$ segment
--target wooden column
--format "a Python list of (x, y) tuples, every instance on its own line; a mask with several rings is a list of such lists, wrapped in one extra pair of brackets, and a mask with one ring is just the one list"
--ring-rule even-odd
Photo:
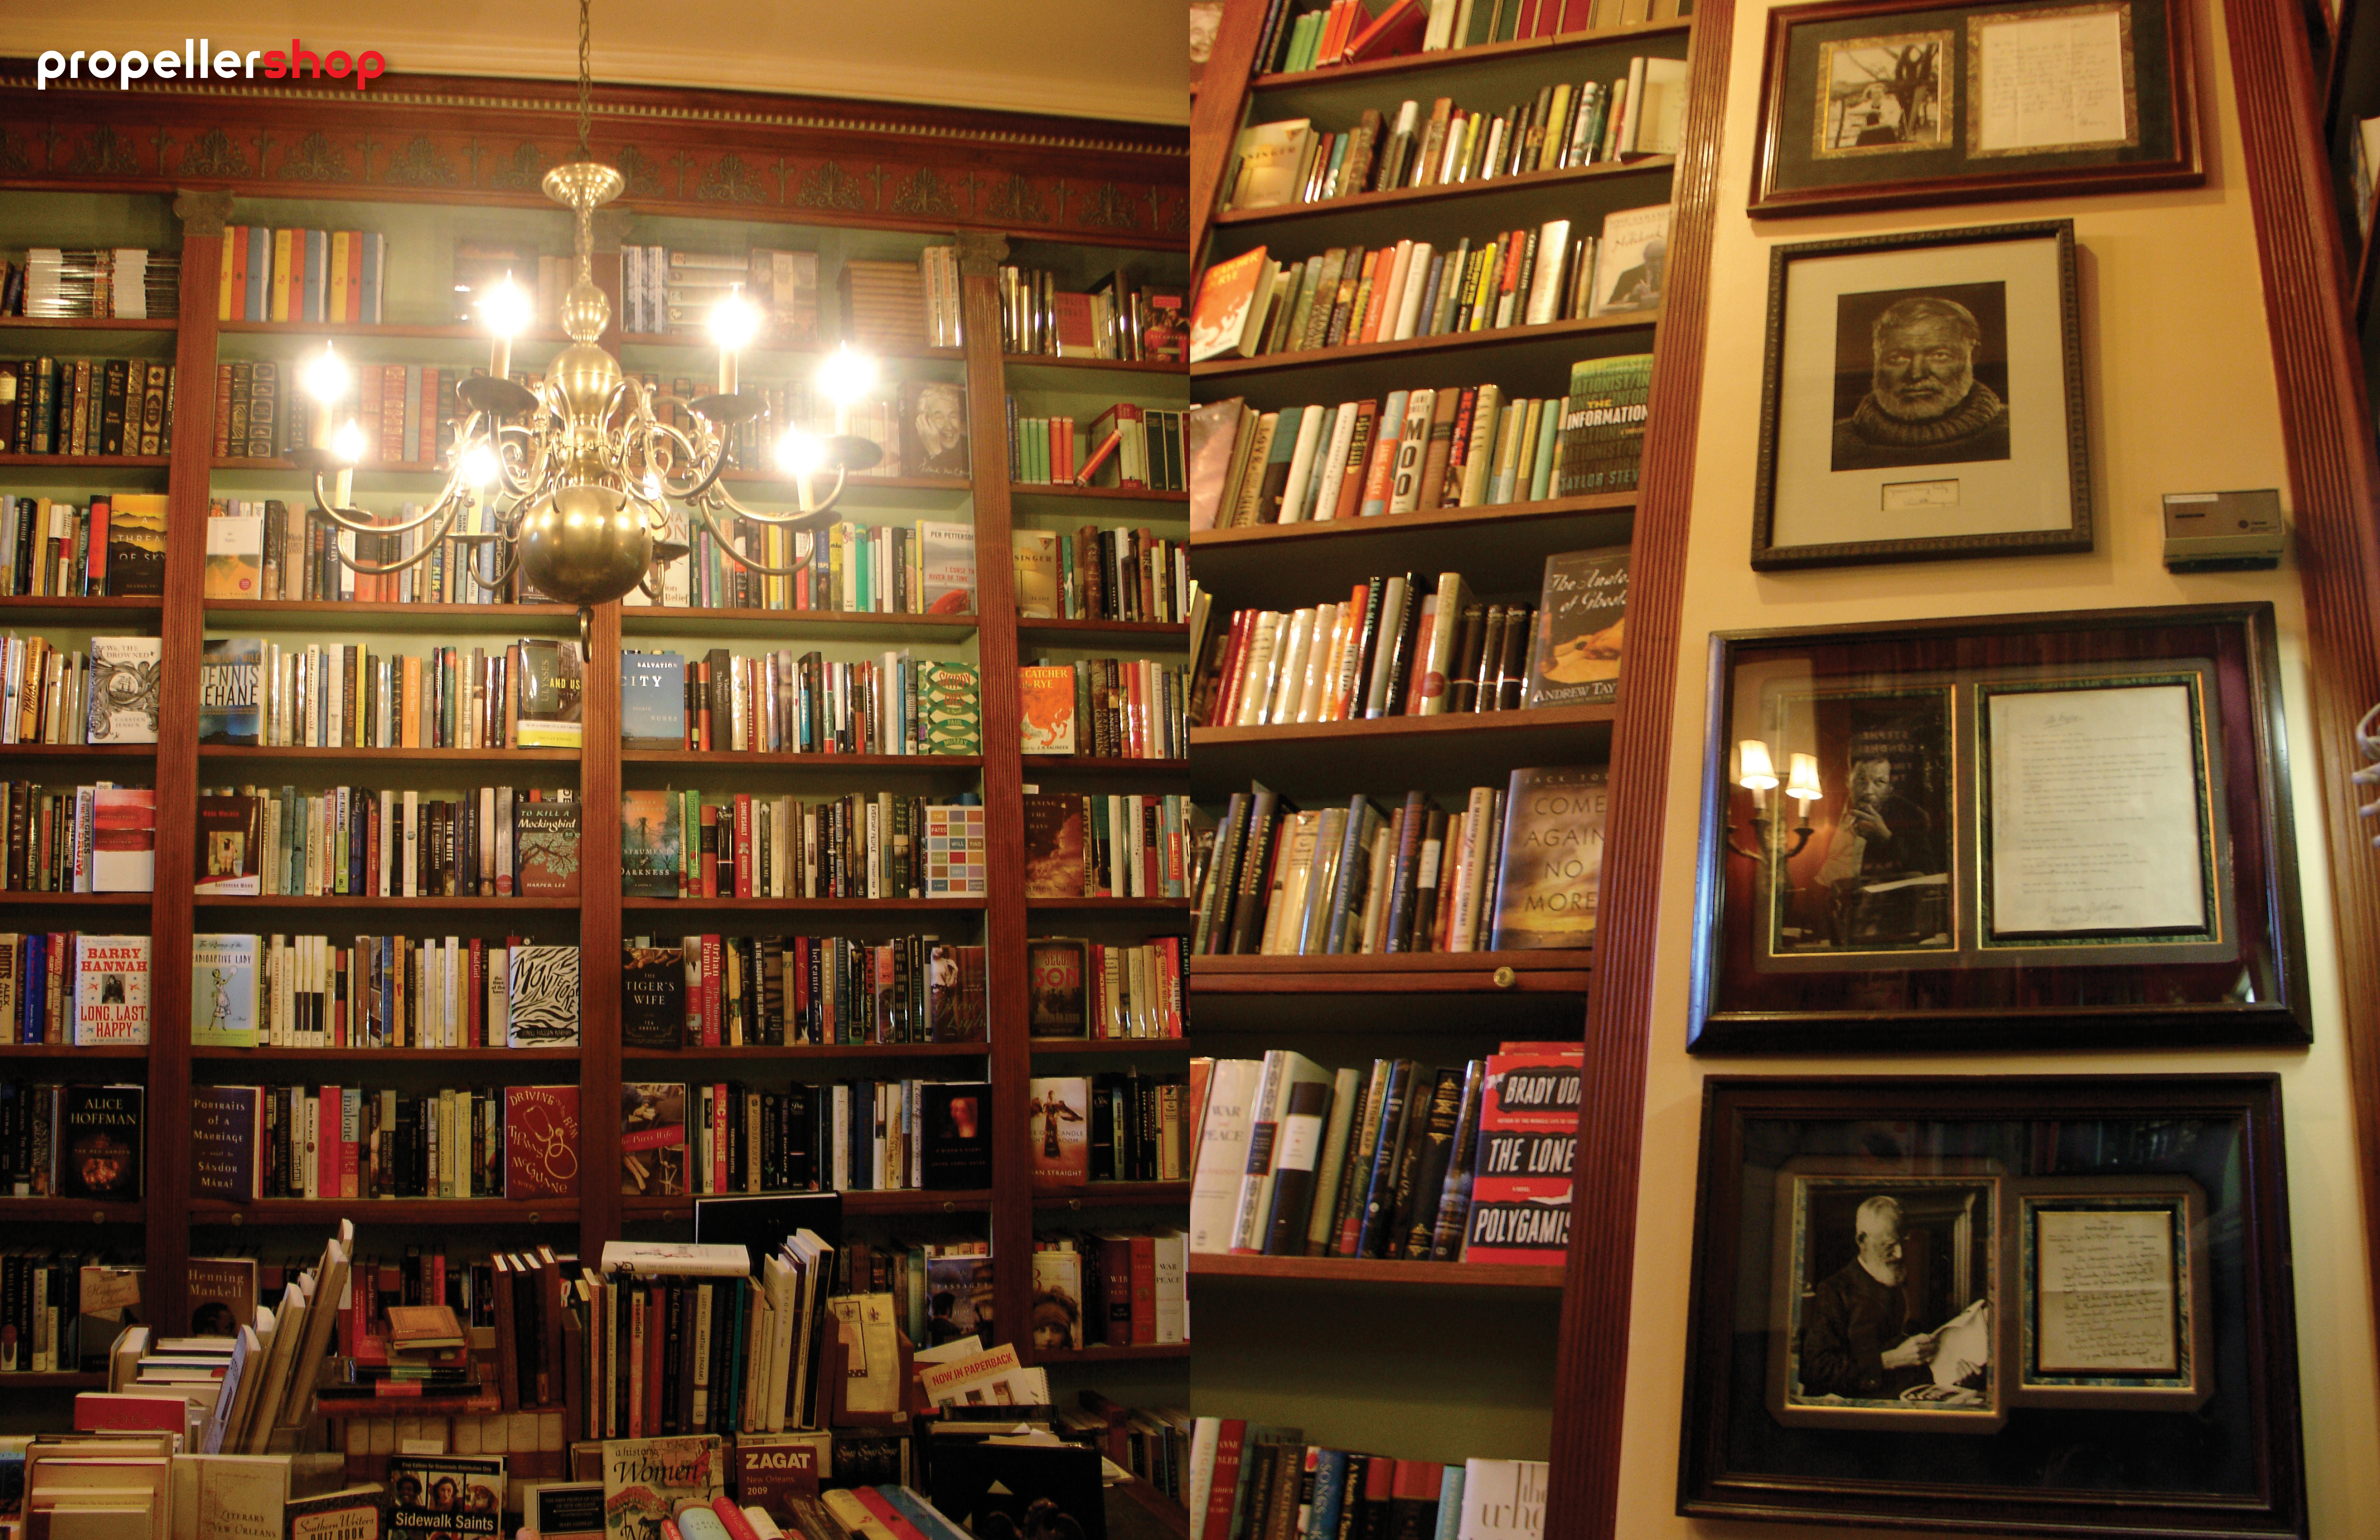
[(1221, 179), (1237, 136), (1241, 111), (1268, 9), (1262, 0), (1228, 0), (1192, 112), (1189, 209), (1191, 223), (1190, 255), (1194, 272), (1202, 264), (1207, 234), (1220, 195)]
[(212, 455), (217, 306), (224, 230), (234, 202), (228, 190), (179, 193), (173, 207), (183, 226), (164, 598), (158, 742), (154, 769), (157, 813), (154, 888), (152, 905), (151, 1036), (147, 1097), (149, 1150), (146, 1182), (146, 1304), (153, 1328), (164, 1334), (187, 1330), (185, 1291), (188, 1237), (191, 1058), (188, 1024), (195, 864), (200, 642), (203, 633), (204, 538)]
[(1668, 285), (1655, 346), (1656, 359), (1633, 536), (1628, 611), (1628, 673), (1613, 734), (1607, 841), (1585, 1033), (1585, 1057), (1551, 1443), (1546, 1535), (1606, 1540), (1616, 1533), (1645, 1079), (1650, 1038), (1658, 1032), (1683, 1040), (1684, 1022), (1656, 1020), (1652, 1008), (1658, 968), (1683, 966), (1682, 954), (1662, 955), (1659, 924), (1668, 782), (1708, 303), (1710, 256), (1722, 191), (1717, 188), (1734, 0), (1705, 0), (1694, 14), (1684, 141), (1674, 167)]
[(995, 1267), (994, 1312), (1003, 1340), (1025, 1338), (1031, 1293), (1032, 1196), (1027, 1105), (1031, 1072), (1022, 811), (1021, 717), (1017, 697), (1018, 642), (1013, 565), (1004, 378), (997, 269), (1009, 251), (1004, 236), (965, 231), (958, 234), (972, 461), (983, 770), (989, 882), (985, 923), (994, 1156), (990, 1229)]

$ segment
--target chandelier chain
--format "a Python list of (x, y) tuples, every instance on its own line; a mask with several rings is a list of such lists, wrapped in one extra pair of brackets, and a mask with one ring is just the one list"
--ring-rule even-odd
[(589, 0), (580, 0), (578, 10), (578, 63), (577, 122), (580, 160), (592, 159), (589, 145), (591, 98)]

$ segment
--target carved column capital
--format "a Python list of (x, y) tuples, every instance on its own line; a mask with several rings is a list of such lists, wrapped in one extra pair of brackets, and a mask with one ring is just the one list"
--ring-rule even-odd
[(630, 217), (630, 211), (614, 207), (596, 210), (592, 212), (590, 222), (591, 249), (596, 252), (615, 253), (621, 250)]
[(960, 231), (956, 236), (960, 273), (967, 276), (993, 277), (1009, 254), (1009, 246), (1004, 236), (995, 232)]
[(234, 206), (234, 193), (228, 188), (184, 189), (177, 190), (172, 212), (183, 223), (185, 236), (223, 236)]

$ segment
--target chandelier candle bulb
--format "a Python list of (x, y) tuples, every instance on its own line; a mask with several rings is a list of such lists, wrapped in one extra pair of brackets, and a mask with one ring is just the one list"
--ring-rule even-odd
[(709, 326), (719, 351), (718, 394), (733, 396), (738, 389), (738, 358), (741, 351), (750, 346), (756, 336), (759, 319), (755, 308), (743, 298), (739, 285), (712, 309)]
[(304, 370), (304, 386), (317, 405), (312, 443), (316, 448), (330, 449), (333, 443), (334, 412), (346, 393), (350, 381), (349, 372), (336, 355), (334, 344), (326, 343), (323, 351), (310, 361)]
[(1817, 760), (1815, 754), (1797, 752), (1791, 755), (1787, 794), (1796, 801), (1799, 814), (1805, 821), (1809, 804), (1821, 799), (1823, 794), (1818, 773)]
[(1767, 806), (1768, 793), (1779, 783), (1767, 745), (1762, 740), (1748, 739), (1738, 742), (1738, 783), (1754, 793), (1756, 806), (1765, 810)]
[(490, 377), (501, 380), (509, 378), (510, 349), (513, 341), (525, 328), (529, 308), (527, 295), (514, 283), (509, 273), (502, 282), (492, 288), (481, 301), (481, 309), (492, 333)]

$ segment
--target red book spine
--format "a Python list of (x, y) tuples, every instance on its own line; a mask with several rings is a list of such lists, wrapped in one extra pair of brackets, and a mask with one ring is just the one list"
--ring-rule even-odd
[(1130, 1243), (1130, 1343), (1136, 1345), (1153, 1345), (1155, 1341), (1154, 1304), (1154, 1236), (1132, 1236)]
[(476, 1049), (490, 1047), (486, 1036), (486, 962), (484, 939), (474, 937), (469, 942), (468, 1020), (468, 1046)]
[(734, 816), (735, 896), (745, 898), (755, 897), (752, 803), (749, 794), (737, 794), (735, 800)]
[(1102, 1293), (1106, 1307), (1105, 1341), (1111, 1346), (1130, 1346), (1133, 1341), (1132, 1310), (1133, 1273), (1132, 1245), (1129, 1237), (1101, 1237), (1099, 1256), (1102, 1280)]
[(1246, 1425), (1245, 1419), (1222, 1419), (1218, 1431), (1213, 1479), (1205, 1513), (1197, 1531), (1190, 1540), (1230, 1540), (1230, 1529), (1244, 1455)]
[(730, 1192), (728, 1169), (730, 1094), (728, 1085), (722, 1083), (712, 1086), (711, 1134), (712, 1158), (709, 1191), (714, 1194)]
[(706, 934), (701, 938), (704, 1017), (703, 1047), (723, 1047), (722, 1014), (722, 950), (721, 936), (717, 934)]

